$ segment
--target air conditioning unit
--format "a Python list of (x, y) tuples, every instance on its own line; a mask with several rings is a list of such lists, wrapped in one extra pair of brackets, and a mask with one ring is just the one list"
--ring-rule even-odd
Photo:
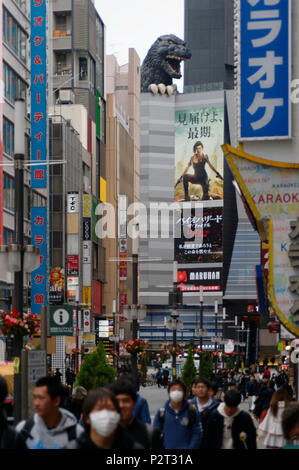
[(74, 102), (74, 94), (72, 90), (70, 89), (61, 89), (63, 90), (59, 90), (59, 97), (58, 99), (59, 103), (64, 104), (73, 104)]

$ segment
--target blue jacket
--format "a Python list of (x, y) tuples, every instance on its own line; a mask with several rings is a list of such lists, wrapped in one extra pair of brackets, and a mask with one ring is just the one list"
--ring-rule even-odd
[(163, 444), (165, 449), (198, 449), (201, 437), (201, 429), (200, 420), (198, 412), (195, 413), (195, 423), (191, 426), (189, 426), (189, 402), (185, 399), (182, 407), (177, 414), (171, 407), (169, 399), (165, 404), (164, 427), (160, 417), (160, 410), (158, 410), (155, 416), (153, 427), (163, 434)]
[(151, 424), (151, 418), (149, 410), (149, 406), (147, 400), (143, 398), (137, 392), (137, 399), (133, 412), (136, 418), (141, 422)]

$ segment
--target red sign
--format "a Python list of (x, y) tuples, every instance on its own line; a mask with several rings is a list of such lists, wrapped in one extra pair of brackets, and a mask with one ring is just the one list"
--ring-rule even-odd
[(120, 267), (122, 268), (126, 268), (127, 266), (127, 253), (120, 253)]
[(120, 293), (119, 296), (119, 313), (120, 321), (125, 321), (126, 319), (123, 315), (124, 306), (127, 305), (127, 294), (125, 293)]
[(67, 274), (71, 276), (75, 275), (79, 275), (79, 255), (68, 255), (67, 258), (67, 269), (68, 273)]

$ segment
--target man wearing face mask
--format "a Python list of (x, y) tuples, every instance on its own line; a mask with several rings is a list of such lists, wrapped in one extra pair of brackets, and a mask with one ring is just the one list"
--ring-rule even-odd
[(186, 393), (186, 387), (181, 381), (177, 380), (170, 384), (168, 388), (169, 400), (165, 403), (165, 407), (158, 410), (155, 416), (153, 428), (159, 432), (165, 449), (197, 449), (199, 445), (201, 436), (201, 428), (199, 415), (194, 405), (188, 402), (185, 397)]

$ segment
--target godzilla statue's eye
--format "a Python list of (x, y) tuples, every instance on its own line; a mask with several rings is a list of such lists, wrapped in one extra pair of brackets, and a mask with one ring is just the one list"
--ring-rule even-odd
[(168, 42), (170, 45), (174, 44), (173, 41), (169, 40)]

